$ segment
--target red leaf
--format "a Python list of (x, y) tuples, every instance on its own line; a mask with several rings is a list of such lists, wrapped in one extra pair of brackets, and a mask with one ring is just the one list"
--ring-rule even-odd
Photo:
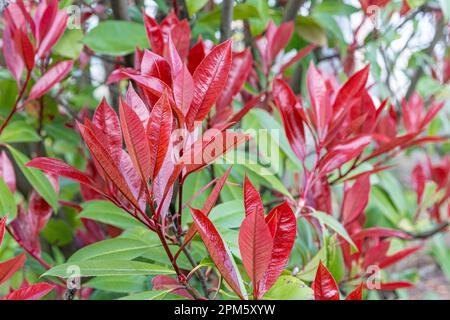
[(148, 50), (145, 50), (141, 63), (141, 73), (144, 75), (152, 76), (160, 79), (165, 82), (168, 86), (172, 86), (172, 78), (171, 69), (169, 64), (166, 59)]
[(153, 108), (149, 120), (146, 133), (148, 141), (150, 153), (150, 171), (153, 178), (157, 176), (160, 169), (164, 161), (169, 146), (172, 129), (173, 116), (167, 91), (165, 91)]
[(350, 102), (356, 97), (361, 96), (361, 91), (365, 89), (370, 69), (370, 65), (367, 66), (352, 75), (342, 86), (336, 96), (335, 100), (333, 104), (333, 108), (334, 112), (344, 109), (348, 108), (350, 106)]
[(23, 253), (19, 255), (18, 256), (6, 261), (0, 262), (0, 285), (7, 281), (9, 279), (21, 268), (24, 263), (26, 259), (26, 257), (24, 253)]
[(150, 153), (149, 143), (148, 143), (144, 126), (135, 112), (125, 103), (121, 97), (119, 108), (120, 120), (122, 128), (122, 131), (127, 148), (129, 154), (133, 164), (144, 184), (147, 184), (151, 174)]
[(185, 152), (179, 161), (185, 163), (188, 174), (189, 173), (199, 170), (212, 162), (229, 151), (234, 149), (249, 139), (249, 136), (245, 134), (237, 132), (224, 131), (220, 131), (216, 129), (210, 129), (205, 132), (203, 136), (190, 146)]
[(160, 27), (156, 21), (151, 17), (144, 13), (143, 15), (146, 32), (151, 46), (152, 51), (161, 56), (163, 55), (164, 49), (164, 41), (162, 32)]
[(313, 50), (317, 47), (315, 44), (311, 44), (304, 48), (303, 48), (297, 52), (295, 56), (290, 59), (289, 61), (282, 65), (281, 70), (280, 68), (280, 73), (284, 73), (284, 71), (294, 64), (299, 61), (304, 57), (308, 55)]
[(415, 92), (414, 92), (408, 101), (402, 100), (401, 104), (404, 126), (409, 133), (418, 131), (420, 129), (423, 106), (424, 103), (422, 98)]
[(0, 300), (36, 300), (46, 295), (56, 287), (46, 283), (37, 283), (39, 284), (34, 284), (28, 287), (19, 289), (1, 298)]
[(8, 216), (7, 215), (3, 217), (0, 221), (0, 248), (4, 237), (4, 236), (6, 228), (6, 224)]
[(277, 27), (276, 28), (273, 24), (273, 28), (268, 27), (266, 35), (268, 42), (268, 48), (270, 53), (270, 57), (271, 61), (274, 61), (280, 51), (284, 49), (287, 45), (291, 37), (294, 30), (294, 22), (286, 22)]
[(410, 288), (414, 286), (412, 283), (404, 281), (396, 281), (398, 282), (381, 283), (379, 288), (377, 288), (377, 290), (388, 291), (390, 291), (399, 289)]
[(16, 189), (16, 178), (13, 166), (5, 151), (2, 151), (0, 155), (0, 175), (3, 179), (8, 187), (12, 193), (14, 193)]
[(254, 287), (254, 296), (257, 300), (260, 296), (258, 285), (259, 282), (263, 277), (271, 261), (273, 245), (271, 233), (264, 219), (264, 212), (262, 215), (256, 211), (252, 211), (243, 221), (240, 228), (238, 242), (243, 264), (249, 276)]
[(244, 180), (244, 197), (245, 215), (248, 216), (253, 213), (264, 217), (264, 209), (262, 201), (259, 193), (254, 187), (250, 180), (248, 179), (247, 175), (245, 175)]
[(311, 111), (313, 116), (316, 129), (320, 140), (322, 141), (325, 137), (326, 131), (326, 127), (330, 119), (331, 113), (330, 98), (328, 94), (324, 79), (320, 72), (316, 69), (315, 65), (311, 62), (307, 75), (307, 86), (311, 104)]
[(188, 68), (192, 75), (193, 74), (198, 66), (204, 58), (206, 55), (206, 49), (203, 41), (201, 37), (200, 36), (197, 42), (190, 50), (188, 56)]
[(194, 82), (194, 97), (192, 103), (186, 116), (186, 123), (187, 127), (191, 132), (194, 128), (194, 122), (203, 120), (209, 112), (224, 87), (226, 83), (231, 64), (231, 41), (229, 40), (215, 47), (202, 61), (196, 69), (193, 76)]
[(17, 29), (17, 35), (19, 39), (19, 43), (23, 60), (28, 71), (32, 70), (35, 64), (35, 55), (34, 48), (27, 34), (20, 29)]
[(175, 76), (173, 83), (173, 93), (175, 102), (177, 106), (182, 112), (185, 117), (193, 100), (194, 90), (194, 81), (187, 67), (183, 64), (182, 69)]
[(305, 135), (304, 128), (305, 116), (302, 107), (287, 83), (280, 79), (275, 79), (273, 82), (273, 95), (275, 103), (279, 110), (281, 115), (287, 137), (292, 149), (298, 158), (302, 161), (305, 157)]
[(392, 229), (391, 229), (379, 227), (374, 227), (370, 228), (364, 229), (352, 235), (352, 239), (355, 241), (357, 240), (361, 240), (365, 238), (378, 238), (393, 237), (403, 239), (410, 239), (413, 237), (401, 231)]
[(253, 60), (250, 49), (245, 49), (247, 50), (237, 53), (233, 53), (231, 66), (230, 70), (226, 84), (217, 100), (216, 105), (216, 109), (219, 114), (223, 110), (230, 105), (234, 96), (239, 93), (246, 80), (248, 76), (252, 66)]
[(122, 150), (122, 137), (119, 119), (118, 118), (116, 112), (110, 107), (105, 98), (103, 98), (101, 102), (97, 108), (95, 112), (92, 120), (93, 124), (97, 126), (103, 133), (106, 140), (104, 143), (105, 147), (109, 149), (110, 154), (116, 163), (120, 163), (120, 159)]
[(71, 70), (73, 66), (73, 61), (67, 61), (60, 62), (54, 66), (49, 70), (40, 78), (36, 82), (32, 88), (29, 96), (27, 100), (28, 101), (39, 98), (46, 93), (56, 84), (66, 77), (66, 76)]
[(105, 148), (103, 144), (98, 140), (96, 136), (91, 129), (79, 123), (77, 123), (81, 134), (88, 147), (93, 158), (94, 158), (110, 180), (120, 191), (137, 209), (139, 205), (136, 199), (133, 195), (128, 186), (116, 163), (114, 162), (109, 153)]
[(328, 173), (338, 168), (358, 155), (370, 144), (371, 140), (371, 136), (366, 135), (362, 135), (348, 140), (341, 144), (334, 146), (332, 150), (325, 155), (320, 161), (319, 167), (319, 171), (323, 174)]
[[(5, 57), (5, 61), (8, 69), (16, 80), (19, 87), (20, 81), (24, 68), (24, 62), (20, 53), (20, 48), (14, 38), (12, 26), (8, 24), (3, 31), (3, 56)], [(5, 12), (8, 12), (8, 8)]]
[(98, 191), (93, 180), (88, 176), (82, 172), (75, 168), (67, 164), (60, 160), (56, 159), (42, 157), (38, 157), (33, 159), (25, 165), (28, 167), (39, 169), (44, 171), (50, 173), (70, 179), (78, 182)]
[(273, 246), (271, 260), (263, 279), (258, 283), (259, 293), (261, 298), (271, 287), (276, 281), (282, 272), (288, 261), (296, 238), (296, 219), (292, 210), (286, 202), (283, 203), (272, 209), (265, 219), (266, 223), (269, 227), (273, 240)]
[(212, 223), (201, 211), (193, 208), (191, 208), (192, 217), (199, 233), (213, 261), (227, 283), (240, 298), (244, 300), (244, 295), (241, 288), (243, 288), (242, 280), (239, 274), (232, 256), (225, 245), (221, 237)]
[(314, 293), (315, 300), (340, 300), (340, 295), (338, 287), (335, 280), (331, 274), (321, 261), (320, 261), (314, 281), (312, 284), (312, 288)]
[(188, 56), (190, 44), (190, 40), (191, 32), (189, 22), (185, 19), (175, 25), (171, 30), (171, 38), (175, 41), (174, 44), (179, 54), (181, 59), (184, 60)]
[(394, 264), (399, 261), (416, 252), (422, 248), (422, 246), (414, 246), (416, 247), (412, 247), (405, 249), (401, 250), (392, 255), (387, 257), (380, 262), (379, 265), (380, 269), (386, 268), (393, 264)]
[(159, 276), (155, 276), (152, 280), (153, 290), (170, 290), (171, 293), (179, 295), (185, 297), (189, 299), (193, 299), (192, 295), (177, 282), (177, 280), (171, 277), (164, 275), (157, 275)]
[(168, 39), (166, 57), (170, 64), (173, 76), (179, 73), (183, 67), (183, 62), (177, 49), (174, 44), (171, 36), (169, 36)]
[(385, 240), (380, 242), (366, 251), (362, 267), (364, 271), (365, 270), (370, 266), (375, 264), (378, 265), (380, 260), (384, 258), (386, 255), (389, 249), (390, 245), (390, 241)]
[(127, 103), (131, 108), (137, 114), (144, 126), (146, 126), (148, 122), (148, 120), (150, 116), (150, 112), (148, 108), (141, 98), (136, 92), (130, 82), (126, 95), (126, 99)]
[(37, 56), (41, 58), (45, 57), (61, 37), (65, 31), (68, 19), (68, 16), (65, 10), (59, 10), (56, 16), (50, 23), (50, 28), (45, 35), (45, 37), (40, 44), (37, 52)]
[[(232, 165), (224, 174), (220, 179), (218, 179), (214, 187), (208, 197), (205, 201), (202, 207), (201, 211), (204, 215), (208, 216), (216, 203), (222, 189), (227, 179), (232, 168)], [(196, 234), (197, 230), (194, 224), (192, 224), (186, 234), (184, 240), (185, 244), (189, 242)]]
[(362, 300), (363, 298), (362, 294), (364, 286), (362, 282), (359, 286), (350, 293), (348, 295), (345, 300)]
[(351, 188), (345, 190), (341, 213), (341, 220), (344, 226), (349, 224), (356, 220), (364, 210), (367, 206), (369, 197), (370, 189), (370, 175), (363, 175), (357, 179)]

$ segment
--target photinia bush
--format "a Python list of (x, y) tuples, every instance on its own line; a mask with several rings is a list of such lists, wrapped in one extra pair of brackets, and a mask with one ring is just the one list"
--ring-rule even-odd
[[(227, 299), (352, 300), (411, 297), (420, 272), (411, 268), (411, 261), (429, 255), (435, 268), (450, 280), (450, 253), (446, 236), (450, 215), (450, 199), (448, 140), (449, 53), (434, 49), (441, 44), (448, 51), (449, 11), (437, 1), (361, 1), (351, 4), (339, 1), (280, 1), (274, 4), (256, 1), (182, 1), (186, 4), (145, 4), (141, 1), (112, 1), (111, 7), (101, 1), (18, 1), (9, 3), (2, 15), (2, 58), (0, 62), (0, 147), (0, 299)], [(432, 20), (435, 34), (429, 39), (421, 35), (417, 21)], [(422, 52), (409, 46), (412, 38), (429, 46)], [(404, 25), (411, 25), (413, 32), (406, 40), (401, 35)], [(392, 45), (397, 36), (402, 45)]]

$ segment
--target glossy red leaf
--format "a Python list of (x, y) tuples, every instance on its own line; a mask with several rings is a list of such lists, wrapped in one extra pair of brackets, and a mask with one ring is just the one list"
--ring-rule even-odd
[(262, 200), (259, 193), (254, 187), (250, 180), (248, 178), (246, 174), (244, 177), (244, 199), (245, 215), (248, 216), (253, 213), (257, 214), (258, 215), (264, 217), (264, 209), (263, 205)]
[(175, 76), (173, 83), (173, 93), (175, 102), (177, 106), (182, 112), (185, 117), (193, 100), (194, 90), (194, 81), (187, 67), (183, 64), (182, 68)]
[(19, 41), (19, 45), (21, 49), (21, 52), (23, 60), (28, 71), (32, 70), (35, 64), (35, 55), (34, 48), (27, 34), (21, 30), (17, 28), (17, 34)]
[(324, 79), (321, 73), (316, 69), (315, 65), (311, 62), (307, 75), (307, 86), (311, 104), (311, 111), (314, 119), (314, 123), (320, 140), (321, 140), (325, 137), (326, 131), (325, 131), (331, 116), (330, 98), (328, 94)]
[(187, 66), (191, 74), (193, 74), (200, 63), (204, 58), (206, 55), (206, 50), (205, 45), (201, 37), (200, 36), (197, 42), (190, 50), (188, 56), (188, 61)]
[(390, 291), (400, 289), (410, 288), (414, 286), (415, 285), (411, 283), (406, 281), (395, 281), (397, 282), (380, 283), (380, 287), (376, 289), (386, 291)]
[(194, 128), (194, 122), (199, 121), (203, 121), (211, 109), (216, 100), (220, 94), (226, 83), (231, 64), (231, 41), (229, 40), (215, 47), (202, 61), (196, 69), (193, 76), (194, 82), (194, 97), (186, 117), (186, 123), (187, 127), (191, 132)]
[(159, 276), (155, 276), (152, 280), (153, 290), (170, 290), (170, 293), (176, 294), (184, 297), (189, 299), (193, 299), (192, 295), (185, 289), (179, 284), (177, 280), (171, 277), (164, 275), (157, 275)]
[(9, 71), (10, 71), (19, 86), (22, 74), (25, 66), (24, 62), (22, 58), (20, 47), (18, 46), (16, 41), (13, 33), (13, 29), (11, 25), (7, 25), (3, 31), (2, 37), (3, 43), (2, 49), (4, 58)]
[(265, 219), (271, 233), (273, 240), (273, 245), (271, 257), (271, 261), (263, 278), (258, 285), (260, 298), (269, 290), (279, 277), (286, 265), (289, 259), (296, 237), (296, 219), (292, 210), (286, 202), (285, 202), (272, 209)]
[(276, 57), (287, 45), (291, 37), (294, 30), (294, 22), (287, 22), (283, 23), (278, 27), (275, 26), (271, 20), (267, 29), (266, 35), (268, 43), (269, 56), (271, 61), (274, 61)]
[(312, 284), (312, 288), (314, 292), (314, 296), (315, 300), (340, 300), (340, 295), (338, 287), (335, 280), (331, 274), (320, 260), (316, 274), (315, 278)]
[(184, 60), (188, 56), (190, 44), (190, 40), (191, 32), (189, 22), (185, 19), (175, 25), (171, 30), (171, 37), (177, 50), (179, 54), (181, 59)]
[(41, 58), (45, 57), (49, 53), (51, 49), (57, 42), (61, 37), (65, 31), (68, 19), (68, 16), (65, 10), (59, 10), (51, 22), (46, 22), (50, 24), (49, 30), (45, 34), (45, 36), (42, 41), (39, 45), (37, 52), (37, 56)]
[(19, 289), (5, 296), (0, 298), (0, 300), (36, 300), (46, 295), (53, 290), (56, 286), (45, 283), (37, 283), (39, 284), (34, 284), (24, 288)]
[(186, 166), (187, 172), (190, 173), (201, 169), (229, 151), (234, 149), (249, 139), (248, 135), (242, 133), (227, 131), (229, 130), (222, 131), (215, 129), (210, 129), (204, 133), (204, 135), (189, 147), (185, 152), (179, 161), (184, 163)]
[(145, 50), (141, 63), (141, 73), (144, 75), (152, 76), (160, 79), (164, 82), (169, 86), (172, 86), (172, 77), (171, 68), (167, 60), (155, 53), (149, 50)]
[(39, 157), (33, 159), (25, 165), (28, 167), (39, 169), (49, 173), (64, 177), (68, 179), (76, 181), (87, 186), (91, 188), (96, 189), (95, 182), (88, 176), (84, 173), (60, 160), (51, 158)]
[(221, 237), (212, 223), (206, 215), (205, 215), (199, 210), (191, 208), (192, 217), (199, 233), (213, 261), (227, 283), (240, 298), (244, 300), (243, 284), (238, 270), (232, 256)]
[(150, 167), (150, 171), (153, 178), (156, 177), (164, 161), (169, 146), (172, 129), (173, 116), (167, 91), (165, 91), (153, 108), (147, 126), (146, 132), (150, 153), (150, 159), (149, 163)]
[(14, 193), (16, 190), (16, 178), (14, 169), (11, 161), (7, 155), (5, 151), (2, 151), (0, 155), (0, 175), (3, 179), (11, 192)]
[(66, 61), (60, 62), (47, 71), (43, 76), (38, 79), (32, 88), (29, 95), (27, 101), (31, 101), (40, 97), (46, 93), (56, 84), (63, 80), (72, 69), (73, 65), (73, 61)]
[(400, 230), (391, 229), (380, 227), (370, 227), (372, 228), (367, 228), (360, 231), (352, 235), (352, 239), (355, 241), (357, 240), (361, 240), (365, 238), (381, 238), (392, 237), (402, 239), (410, 239), (413, 237)]
[(103, 98), (101, 102), (97, 108), (93, 116), (92, 123), (100, 129), (103, 133), (106, 140), (104, 142), (104, 146), (109, 149), (110, 154), (116, 163), (119, 163), (122, 149), (122, 136), (119, 119), (115, 111), (110, 107), (105, 98)]
[(226, 84), (217, 100), (216, 105), (216, 109), (218, 113), (219, 113), (231, 104), (233, 97), (238, 94), (245, 82), (248, 76), (252, 66), (253, 60), (250, 49), (247, 49), (243, 51), (238, 53), (233, 53), (231, 66), (230, 70)]
[(151, 17), (144, 13), (143, 15), (145, 28), (151, 47), (152, 51), (161, 56), (163, 55), (164, 49), (164, 40), (162, 31), (160, 27), (156, 21)]
[(272, 257), (273, 241), (272, 236), (263, 216), (256, 211), (252, 211), (243, 221), (240, 228), (238, 242), (243, 264), (248, 275), (254, 287), (254, 295), (256, 299), (260, 297), (258, 285), (260, 280), (262, 279), (268, 267)]
[(367, 66), (352, 75), (342, 86), (339, 90), (336, 96), (335, 100), (333, 104), (333, 108), (334, 112), (338, 112), (340, 110), (345, 109), (349, 107), (351, 101), (356, 97), (360, 96), (363, 89), (365, 89), (367, 82), (370, 69), (370, 65)]
[(429, 123), (434, 119), (437, 114), (445, 105), (444, 101), (440, 103), (436, 103), (431, 106), (427, 112), (420, 125), (420, 129), (422, 129)]
[(280, 79), (275, 79), (273, 82), (273, 95), (275, 103), (279, 110), (283, 121), (285, 132), (291, 147), (297, 157), (302, 161), (305, 157), (305, 135), (304, 128), (305, 116), (302, 107), (287, 83)]
[(0, 219), (0, 248), (2, 244), (2, 243), (5, 233), (7, 220), (8, 216), (7, 215)]
[(390, 245), (390, 241), (386, 240), (383, 240), (376, 245), (366, 250), (364, 260), (362, 266), (363, 270), (366, 270), (369, 266), (374, 265), (378, 265), (381, 260), (385, 257), (389, 249)]
[(364, 136), (355, 137), (333, 147), (320, 161), (319, 167), (319, 171), (323, 174), (328, 173), (338, 168), (358, 155), (371, 143), (372, 138), (366, 135), (362, 135)]
[(407, 132), (415, 132), (419, 130), (421, 125), (423, 108), (424, 108), (424, 100), (420, 97), (418, 93), (414, 92), (408, 101), (402, 100), (401, 104), (403, 120), (404, 126)]
[(135, 205), (135, 207), (140, 207), (136, 199), (133, 195), (129, 188), (127, 183), (121, 173), (117, 164), (114, 162), (109, 153), (102, 143), (98, 140), (96, 136), (91, 129), (79, 123), (78, 122), (78, 127), (83, 138), (90, 151), (91, 155), (96, 161), (106, 175), (110, 180), (131, 203)]
[[(218, 179), (214, 187), (202, 206), (201, 211), (203, 214), (208, 216), (216, 203), (219, 197), (221, 191), (226, 182), (230, 172), (231, 172), (232, 166), (225, 172), (223, 176)], [(186, 234), (184, 239), (184, 243), (187, 244), (196, 234), (197, 230), (194, 224), (192, 224)]]
[(126, 101), (129, 106), (130, 106), (140, 119), (143, 125), (146, 126), (148, 122), (148, 120), (150, 116), (150, 112), (148, 108), (141, 98), (136, 92), (131, 84), (129, 84), (128, 89), (126, 95)]
[(12, 277), (23, 265), (26, 259), (26, 257), (24, 253), (21, 254), (13, 258), (6, 261), (0, 262), (0, 285), (2, 284)]
[(349, 224), (356, 220), (362, 213), (366, 207), (368, 203), (369, 196), (370, 190), (370, 175), (363, 175), (357, 179), (354, 183), (351, 188), (346, 188), (344, 195), (342, 207), (341, 212), (341, 221), (344, 226)]
[(363, 298), (363, 296), (362, 295), (364, 286), (362, 282), (359, 286), (350, 293), (348, 295), (345, 300), (362, 300)]
[(151, 174), (151, 157), (149, 145), (146, 135), (145, 129), (140, 119), (137, 115), (126, 103), (122, 98), (119, 107), (120, 120), (123, 134), (126, 146), (131, 159), (134, 166), (138, 172), (143, 183), (147, 184)]
[(399, 261), (416, 252), (421, 249), (422, 249), (422, 246), (416, 246), (408, 248), (396, 252), (396, 253), (383, 259), (379, 264), (380, 269), (386, 268)]

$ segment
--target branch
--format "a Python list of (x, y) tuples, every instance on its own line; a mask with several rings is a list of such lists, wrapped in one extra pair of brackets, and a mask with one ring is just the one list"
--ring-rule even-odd
[(449, 222), (445, 222), (438, 225), (434, 228), (430, 230), (420, 233), (415, 233), (405, 232), (409, 235), (415, 240), (420, 239), (426, 239), (440, 232), (445, 230), (449, 225)]
[(233, 16), (233, 5), (234, 1), (232, 0), (224, 0), (222, 4), (221, 16), (220, 31), (220, 42), (223, 42), (231, 37), (232, 32), (231, 27)]
[[(428, 55), (432, 54), (435, 47), (443, 35), (443, 31), (445, 26), (445, 22), (443, 18), (441, 18), (436, 25), (436, 30), (433, 38), (428, 48), (425, 49), (425, 53)], [(416, 71), (411, 80), (411, 82), (406, 94), (406, 99), (409, 100), (409, 99), (415, 90), (418, 83), (420, 79), (423, 75), (424, 74), (424, 70), (420, 65), (419, 67)]]
[[(113, 13), (114, 18), (118, 20), (120, 20), (129, 21), (130, 19), (128, 12), (128, 5), (126, 0), (111, 0), (111, 6)], [(129, 67), (133, 67), (134, 63), (134, 56), (131, 54), (124, 56), (126, 66)]]
[(295, 19), (297, 15), (297, 13), (301, 6), (304, 4), (305, 0), (290, 0), (287, 5), (283, 16), (283, 22), (287, 22), (291, 21)]

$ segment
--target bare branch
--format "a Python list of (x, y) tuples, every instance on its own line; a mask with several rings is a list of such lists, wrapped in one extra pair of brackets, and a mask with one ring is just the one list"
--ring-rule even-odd
[(221, 18), (220, 31), (220, 42), (222, 42), (230, 38), (232, 33), (231, 27), (233, 15), (233, 5), (234, 1), (232, 0), (224, 0), (222, 4)]

